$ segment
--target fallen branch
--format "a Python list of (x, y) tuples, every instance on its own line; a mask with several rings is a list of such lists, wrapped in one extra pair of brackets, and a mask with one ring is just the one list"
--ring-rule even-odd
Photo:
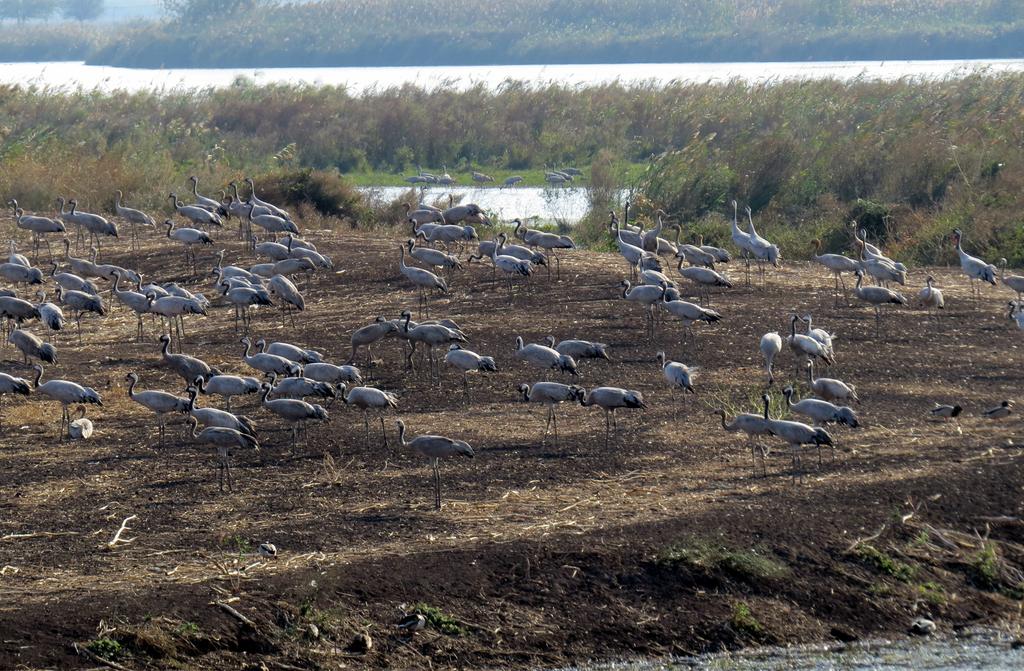
[(107, 545), (110, 549), (116, 547), (118, 543), (124, 544), (128, 544), (134, 541), (136, 538), (122, 539), (121, 536), (128, 528), (127, 523), (137, 518), (137, 515), (133, 514), (123, 520), (120, 527)]
[(884, 523), (875, 534), (855, 540), (844, 552), (848, 554), (853, 552), (859, 545), (876, 539), (882, 535), (888, 526)]
[(245, 625), (256, 631), (258, 631), (256, 624), (249, 618), (226, 603), (218, 601), (214, 603), (222, 610), (229, 615)]
[(73, 643), (73, 647), (76, 652), (92, 661), (107, 667), (115, 669), (118, 671), (131, 671), (131, 669), (106, 658), (100, 656), (93, 652), (83, 645), (81, 646), (77, 643)]

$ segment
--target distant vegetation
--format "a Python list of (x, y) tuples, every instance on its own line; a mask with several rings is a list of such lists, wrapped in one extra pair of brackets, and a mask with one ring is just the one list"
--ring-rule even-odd
[[(0, 58), (11, 60), (70, 59), (133, 67), (404, 65), (650, 62), (654, 61), (817, 60), (996, 57), (1024, 56), (1024, 4), (1016, 0), (832, 0), (639, 0), (625, 3), (612, 0), (503, 0), (329, 0), (298, 4), (267, 0), (164, 0), (170, 18), (162, 21), (138, 21), (116, 31), (95, 28), (77, 39), (67, 39), (70, 26), (33, 26), (32, 32), (10, 28), (0, 31)], [(0, 0), (0, 8), (11, 6), (35, 13), (54, 0)], [(81, 5), (95, 0), (65, 0)]]
[(811, 234), (836, 247), (844, 239), (841, 230), (854, 217), (906, 259), (949, 260), (948, 232), (957, 225), (966, 229), (971, 250), (985, 253), (996, 247), (1013, 261), (1024, 262), (1024, 222), (1019, 197), (1024, 191), (1024, 75), (975, 76), (940, 82), (786, 82), (762, 86), (735, 82), (723, 85), (676, 84), (662, 88), (612, 85), (578, 89), (554, 86), (535, 89), (512, 83), (498, 90), (426, 91), (408, 86), (355, 97), (338, 88), (235, 85), (227, 89), (178, 94), (115, 94), (0, 88), (0, 196), (14, 196), (28, 208), (50, 209), (54, 194), (77, 195), (82, 202), (103, 205), (116, 187), (125, 190), (134, 204), (166, 208), (167, 189), (198, 174), (204, 191), (215, 194), (233, 177), (287, 171), (277, 188), (294, 201), (308, 199), (319, 212), (360, 211), (336, 174), (394, 173), (395, 178), (414, 172), (417, 163), (435, 172), (443, 165), (468, 184), (468, 170), (501, 173), (575, 165), (587, 172), (594, 214), (576, 234), (597, 241), (621, 186), (633, 187), (637, 214), (644, 217), (659, 205), (717, 243), (728, 234), (723, 218), (733, 197), (752, 206), (763, 227), (781, 242), (787, 257), (806, 256)]

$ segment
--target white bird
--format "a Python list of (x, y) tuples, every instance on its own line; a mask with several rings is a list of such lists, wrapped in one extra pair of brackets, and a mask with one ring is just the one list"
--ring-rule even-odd
[(772, 385), (774, 382), (773, 365), (775, 357), (781, 352), (782, 346), (782, 340), (780, 336), (777, 332), (768, 332), (761, 337), (759, 348), (765, 360), (765, 366), (768, 377), (768, 386)]
[(844, 402), (855, 401), (859, 403), (860, 400), (853, 385), (849, 385), (837, 379), (829, 378), (813, 378), (813, 364), (808, 360), (807, 369), (807, 373), (808, 385), (813, 392), (824, 400), (831, 402)]
[(299, 375), (301, 371), (301, 367), (293, 361), (281, 356), (260, 352), (250, 355), (252, 343), (249, 337), (244, 337), (240, 341), (245, 347), (241, 357), (248, 366), (267, 374), (276, 373), (282, 376)]
[(523, 401), (547, 405), (547, 420), (542, 440), (545, 441), (551, 427), (554, 426), (555, 445), (558, 446), (557, 420), (555, 410), (555, 405), (568, 401), (579, 401), (583, 396), (584, 390), (578, 386), (551, 382), (537, 382), (531, 387), (524, 383), (519, 385), (518, 390), (523, 397)]
[(306, 424), (310, 421), (317, 421), (326, 422), (329, 418), (327, 411), (319, 405), (296, 399), (267, 399), (272, 389), (270, 384), (264, 382), (263, 386), (262, 406), (291, 424), (292, 432), (292, 442), (297, 444), (300, 427), (304, 432)]
[(821, 240), (815, 239), (811, 242), (815, 250), (811, 258), (812, 260), (828, 269), (833, 274), (835, 281), (835, 305), (838, 306), (840, 290), (841, 285), (844, 296), (847, 292), (842, 276), (844, 272), (854, 273), (860, 266), (856, 260), (840, 254), (829, 253), (825, 254), (820, 253), (822, 244)]
[(369, 444), (369, 428), (368, 415), (371, 410), (375, 411), (380, 418), (383, 441), (383, 447), (387, 448), (389, 446), (385, 429), (383, 415), (386, 411), (398, 408), (398, 397), (393, 393), (372, 387), (358, 386), (350, 388), (342, 387), (342, 400), (347, 405), (353, 405), (363, 410), (364, 422), (364, 441)]
[(1007, 275), (1005, 274), (1008, 263), (1006, 258), (999, 259), (1000, 267), (1000, 274), (999, 279), (1001, 283), (1017, 293), (1017, 299), (1020, 301), (1024, 292), (1024, 276), (1018, 275)]
[(480, 355), (469, 350), (463, 349), (459, 343), (452, 343), (444, 359), (445, 363), (462, 372), (464, 387), (464, 393), (468, 398), (468, 374), (478, 372), (498, 372), (497, 367), (493, 357)]
[(83, 405), (78, 405), (76, 409), (80, 414), (79, 418), (74, 420), (69, 423), (69, 435), (72, 440), (87, 440), (93, 435), (94, 431), (93, 423), (86, 416), (86, 407)]
[(880, 307), (884, 305), (889, 304), (905, 305), (907, 301), (901, 294), (887, 288), (874, 286), (868, 287), (862, 287), (864, 273), (860, 270), (856, 271), (857, 282), (854, 291), (855, 297), (874, 306), (876, 318), (876, 336), (878, 335), (880, 327), (881, 315)]
[(822, 329), (813, 327), (812, 315), (808, 313), (802, 316), (801, 320), (807, 324), (806, 335), (815, 340), (822, 345), (830, 357), (834, 360), (835, 354), (833, 341), (837, 336)]
[(72, 404), (90, 404), (103, 405), (101, 397), (95, 390), (66, 380), (56, 379), (40, 384), (40, 380), (43, 373), (43, 367), (38, 364), (32, 367), (36, 373), (33, 383), (36, 392), (57, 401), (62, 404), (62, 415), (59, 433), (62, 440), (65, 422), (70, 425), (70, 418), (68, 406)]
[(261, 382), (254, 377), (218, 374), (205, 377), (199, 376), (193, 381), (202, 394), (214, 394), (224, 397), (226, 401), (226, 410), (231, 412), (231, 397), (258, 394), (261, 390)]
[(399, 268), (401, 273), (418, 289), (421, 310), (426, 303), (425, 290), (437, 290), (443, 294), (448, 293), (448, 286), (447, 282), (433, 273), (424, 269), (406, 265), (405, 260), (406, 245), (400, 245), (400, 263)]
[[(763, 403), (763, 415), (758, 415), (747, 413), (736, 414), (732, 422), (727, 423), (725, 411), (720, 408), (713, 410), (712, 414), (720, 416), (723, 429), (728, 432), (735, 432), (740, 431), (746, 434), (748, 444), (750, 445), (753, 471), (756, 476), (756, 467), (755, 446), (752, 440), (755, 436), (769, 435), (768, 424), (770, 397), (764, 393), (761, 399)], [(766, 476), (765, 449), (759, 448), (763, 471)]]
[(945, 419), (957, 418), (962, 413), (963, 409), (959, 404), (949, 405), (937, 404), (929, 412), (929, 416)]
[(228, 428), (218, 427), (208, 427), (199, 432), (197, 432), (199, 421), (193, 416), (191, 420), (191, 436), (200, 443), (211, 445), (217, 448), (218, 462), (218, 482), (222, 492), (224, 483), (226, 479), (229, 491), (233, 491), (233, 482), (230, 470), (230, 449), (235, 448), (259, 450), (260, 446), (257, 440), (253, 437)]
[(667, 360), (666, 355), (664, 351), (659, 351), (656, 356), (658, 362), (664, 377), (671, 387), (681, 389), (684, 394), (687, 392), (693, 394), (697, 393), (693, 390), (692, 381), (699, 369), (698, 367), (689, 367), (681, 363)]
[(928, 310), (929, 314), (934, 313), (936, 320), (938, 320), (938, 310), (944, 309), (944, 296), (940, 289), (933, 287), (934, 278), (929, 275), (926, 279), (926, 286), (919, 291), (918, 296), (919, 303)]
[(570, 356), (561, 354), (556, 350), (550, 347), (534, 343), (525, 345), (522, 336), (516, 336), (516, 344), (513, 357), (543, 370), (556, 370), (569, 373), (576, 378), (579, 374), (575, 360)]
[(439, 459), (455, 456), (474, 457), (474, 452), (472, 448), (467, 442), (436, 435), (420, 435), (407, 442), (405, 438), (406, 428), (403, 420), (397, 420), (396, 425), (398, 432), (399, 442), (402, 447), (408, 447), (431, 460), (432, 464), (435, 494), (435, 510), (441, 510), (440, 477), (438, 463)]
[(157, 390), (150, 390), (135, 392), (135, 388), (140, 377), (134, 372), (130, 372), (126, 377), (129, 383), (127, 394), (129, 399), (155, 413), (158, 421), (158, 433), (160, 444), (163, 444), (165, 433), (166, 415), (172, 413), (188, 414), (189, 409), (189, 403), (188, 399), (176, 396), (170, 393)]
[(990, 283), (994, 286), (996, 285), (996, 267), (979, 258), (970, 255), (965, 252), (962, 247), (963, 232), (958, 228), (953, 231), (953, 238), (956, 243), (956, 249), (959, 257), (962, 271), (969, 277), (973, 296), (976, 292), (974, 281), (979, 280)]
[(606, 436), (605, 445), (607, 448), (611, 429), (617, 430), (617, 421), (615, 413), (618, 408), (637, 409), (647, 409), (642, 392), (612, 387), (598, 387), (585, 392), (580, 398), (580, 404), (585, 407), (596, 405), (604, 410), (606, 422)]

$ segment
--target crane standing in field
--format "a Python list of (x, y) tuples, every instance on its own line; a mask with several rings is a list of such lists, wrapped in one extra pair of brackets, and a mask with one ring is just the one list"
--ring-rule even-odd
[(580, 401), (585, 390), (577, 386), (551, 382), (538, 382), (531, 387), (525, 383), (519, 385), (518, 390), (523, 397), (523, 401), (543, 404), (547, 406), (547, 420), (541, 442), (545, 442), (552, 425), (554, 429), (555, 446), (558, 447), (557, 419), (554, 405), (569, 401)]
[(952, 237), (955, 243), (961, 266), (963, 272), (970, 280), (972, 296), (978, 296), (974, 280), (980, 280), (996, 286), (996, 267), (977, 257), (971, 256), (964, 251), (962, 246), (963, 232), (958, 228), (953, 231)]
[(62, 414), (59, 435), (62, 441), (64, 436), (64, 426), (71, 423), (68, 407), (72, 404), (90, 404), (103, 405), (100, 395), (93, 389), (66, 380), (58, 379), (49, 380), (41, 385), (40, 380), (43, 374), (43, 366), (36, 364), (33, 368), (36, 374), (32, 384), (37, 393), (59, 402), (62, 406)]
[(406, 441), (406, 428), (403, 420), (397, 420), (396, 425), (398, 432), (399, 442), (402, 447), (408, 447), (431, 460), (432, 465), (435, 497), (435, 510), (441, 510), (439, 462), (440, 458), (447, 458), (455, 456), (474, 457), (474, 450), (467, 442), (436, 435), (423, 435), (415, 437), (410, 441)]

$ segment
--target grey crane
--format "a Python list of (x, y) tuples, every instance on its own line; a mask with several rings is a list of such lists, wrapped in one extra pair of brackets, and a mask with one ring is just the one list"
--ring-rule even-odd
[[(787, 406), (791, 412), (807, 417), (813, 420), (815, 426), (820, 426), (832, 423), (845, 425), (854, 428), (859, 427), (859, 421), (854, 411), (847, 406), (838, 406), (829, 402), (818, 399), (805, 398), (794, 404), (792, 398), (795, 393), (793, 388), (789, 385), (783, 392)], [(819, 467), (821, 463), (820, 444), (817, 444)], [(833, 461), (835, 457), (835, 442), (831, 443)]]
[(607, 351), (608, 345), (604, 343), (595, 342), (577, 339), (567, 339), (556, 343), (554, 336), (547, 336), (547, 346), (552, 348), (560, 354), (569, 356), (578, 361), (582, 359), (599, 359), (610, 360)]
[(116, 215), (129, 222), (131, 233), (130, 244), (132, 249), (137, 248), (138, 243), (136, 226), (155, 227), (155, 221), (151, 216), (140, 210), (122, 205), (123, 197), (122, 191), (118, 190), (115, 193), (114, 211)]
[(144, 338), (144, 327), (143, 316), (146, 314), (151, 314), (151, 308), (154, 301), (154, 294), (145, 295), (139, 292), (128, 290), (120, 290), (120, 283), (123, 277), (123, 273), (118, 273), (115, 278), (114, 284), (112, 288), (112, 292), (117, 299), (132, 310), (136, 314), (137, 318), (136, 341), (142, 341)]
[(811, 260), (823, 266), (833, 274), (835, 281), (834, 293), (835, 297), (835, 306), (839, 305), (840, 285), (842, 285), (842, 294), (847, 295), (847, 289), (842, 277), (843, 272), (855, 273), (860, 266), (857, 260), (838, 254), (831, 253), (821, 254), (822, 241), (815, 238), (812, 242), (814, 249)]
[(58, 379), (50, 380), (42, 384), (39, 383), (43, 373), (43, 366), (36, 364), (33, 368), (36, 374), (33, 381), (33, 388), (39, 393), (62, 404), (62, 416), (59, 431), (59, 435), (63, 441), (65, 423), (70, 424), (68, 406), (72, 404), (90, 404), (103, 405), (101, 397), (95, 390), (66, 380)]
[(760, 351), (765, 361), (765, 366), (768, 379), (767, 386), (771, 386), (774, 382), (773, 365), (775, 357), (781, 352), (782, 346), (782, 340), (780, 335), (776, 332), (768, 332), (762, 336), (759, 346)]
[(56, 262), (52, 262), (50, 275), (58, 285), (62, 286), (64, 289), (81, 291), (93, 295), (98, 295), (98, 290), (94, 283), (73, 273), (65, 272), (57, 272), (59, 267)]
[(57, 301), (75, 312), (75, 319), (77, 328), (79, 345), (82, 341), (81, 332), (81, 316), (89, 311), (103, 317), (107, 311), (101, 297), (74, 290), (65, 290), (59, 284), (56, 291)]
[(692, 394), (696, 394), (692, 382), (699, 368), (694, 366), (692, 367), (679, 362), (668, 360), (664, 351), (658, 351), (656, 357), (660, 368), (665, 379), (668, 383), (670, 387), (683, 390), (684, 395), (688, 392)]
[[(77, 257), (70, 256), (70, 240), (64, 237), (63, 241), (65, 249), (65, 257), (73, 272), (78, 276), (85, 278), (99, 277), (99, 272), (97, 271), (96, 264), (89, 260)], [(97, 293), (93, 291), (89, 293)]]
[(174, 372), (185, 380), (186, 385), (193, 383), (196, 377), (208, 378), (214, 375), (219, 375), (220, 371), (210, 366), (198, 358), (183, 354), (170, 353), (169, 348), (171, 339), (169, 335), (163, 333), (159, 339), (161, 343), (161, 361)]
[(158, 433), (160, 444), (163, 444), (165, 436), (166, 415), (173, 413), (187, 414), (189, 407), (188, 399), (176, 396), (170, 393), (157, 390), (147, 390), (136, 393), (135, 389), (140, 377), (134, 372), (130, 372), (125, 376), (128, 383), (127, 395), (131, 400), (156, 414), (158, 422)]
[(95, 241), (97, 247), (101, 246), (101, 241), (103, 237), (118, 237), (118, 231), (116, 225), (99, 215), (91, 213), (77, 211), (78, 204), (76, 198), (69, 201), (71, 208), (70, 215), (73, 221), (80, 225), (79, 233), (83, 227), (90, 233), (90, 239)]
[(198, 442), (214, 446), (217, 450), (218, 462), (218, 478), (219, 488), (222, 492), (225, 480), (226, 480), (229, 492), (233, 490), (233, 481), (230, 469), (230, 463), (231, 449), (236, 448), (258, 450), (260, 446), (258, 441), (252, 437), (230, 429), (218, 427), (208, 427), (199, 432), (197, 418), (191, 417), (191, 436)]
[(654, 317), (654, 305), (664, 299), (667, 287), (663, 284), (659, 286), (645, 285), (632, 286), (628, 280), (623, 280), (619, 285), (622, 289), (621, 295), (624, 300), (641, 304), (646, 306), (645, 319), (645, 331), (648, 331), (653, 339), (655, 330)]
[(1000, 270), (999, 281), (1012, 290), (1016, 292), (1018, 301), (1022, 301), (1022, 294), (1024, 294), (1024, 276), (1018, 275), (1006, 275), (1006, 270), (1008, 263), (1006, 258), (999, 258)]
[(493, 357), (480, 355), (464, 348), (458, 343), (452, 343), (444, 359), (445, 363), (461, 372), (464, 385), (464, 394), (468, 399), (468, 374), (478, 372), (498, 372), (497, 367)]
[(890, 304), (905, 305), (907, 300), (899, 293), (884, 287), (873, 286), (867, 287), (862, 287), (864, 272), (858, 269), (856, 272), (857, 281), (854, 290), (854, 294), (856, 298), (872, 305), (875, 309), (876, 323), (876, 337), (880, 334), (881, 313), (880, 309), (882, 305)]
[(546, 371), (555, 370), (569, 373), (575, 377), (579, 376), (576, 362), (571, 356), (562, 354), (550, 347), (534, 343), (525, 345), (522, 336), (516, 336), (514, 358)]
[(756, 466), (755, 447), (760, 452), (763, 475), (766, 475), (766, 466), (765, 461), (766, 451), (763, 447), (757, 446), (752, 442), (755, 436), (769, 435), (768, 425), (770, 398), (767, 394), (763, 394), (761, 398), (763, 405), (763, 416), (747, 413), (736, 414), (732, 422), (727, 423), (724, 410), (720, 408), (713, 410), (712, 414), (720, 416), (723, 429), (729, 432), (742, 432), (746, 434), (751, 453), (752, 467), (755, 476), (757, 471)]
[(194, 271), (198, 262), (193, 247), (196, 245), (212, 245), (213, 241), (212, 237), (204, 231), (194, 228), (184, 227), (174, 228), (174, 222), (168, 218), (164, 223), (167, 229), (166, 234), (168, 238), (176, 240), (180, 242), (185, 246), (186, 256), (186, 266), (191, 262)]
[(8, 337), (8, 341), (16, 347), (23, 355), (25, 364), (29, 364), (29, 357), (38, 359), (42, 362), (56, 364), (57, 360), (57, 350), (52, 344), (46, 343), (30, 332), (15, 326)]
[(270, 380), (272, 387), (271, 393), (276, 397), (280, 398), (303, 399), (310, 397), (326, 399), (334, 399), (336, 394), (332, 385), (303, 377), (289, 377), (278, 380), (277, 373), (271, 373)]
[(518, 390), (522, 396), (524, 402), (530, 402), (542, 404), (547, 407), (547, 420), (542, 438), (542, 442), (546, 441), (547, 435), (553, 425), (556, 448), (558, 444), (557, 419), (554, 405), (569, 401), (581, 401), (585, 390), (577, 386), (551, 382), (537, 382), (531, 387), (524, 383), (519, 385)]
[(953, 230), (953, 238), (956, 244), (956, 248), (963, 273), (969, 277), (973, 297), (976, 292), (974, 280), (980, 280), (996, 286), (996, 267), (977, 257), (971, 256), (964, 251), (962, 246), (963, 232), (958, 228)]
[(52, 253), (49, 242), (44, 236), (55, 233), (64, 234), (66, 230), (62, 222), (43, 216), (26, 214), (23, 209), (19, 207), (16, 200), (12, 199), (7, 203), (13, 207), (16, 227), (30, 231), (32, 235), (33, 247), (33, 256), (37, 256), (39, 243), (45, 244), (50, 259), (52, 260)]
[(666, 294), (657, 305), (674, 316), (680, 319), (684, 327), (684, 333), (696, 339), (691, 327), (694, 322), (716, 323), (722, 319), (722, 315), (718, 312), (708, 308), (704, 308), (696, 304), (678, 299), (669, 301), (668, 290), (666, 290)]
[(226, 411), (231, 412), (231, 397), (260, 393), (261, 389), (261, 382), (254, 377), (219, 374), (206, 377), (199, 377), (194, 380), (195, 384), (203, 394), (214, 394), (224, 397), (226, 401)]
[(403, 420), (396, 420), (398, 435), (400, 446), (410, 448), (431, 460), (433, 473), (435, 500), (435, 510), (441, 510), (439, 459), (460, 456), (472, 458), (475, 454), (473, 449), (467, 442), (436, 435), (421, 435), (414, 438), (410, 441), (406, 441), (406, 428)]
[(305, 300), (302, 294), (292, 282), (285, 276), (278, 274), (272, 276), (267, 283), (268, 289), (272, 295), (280, 299), (286, 315), (290, 316), (292, 325), (294, 325), (294, 311), (300, 312), (305, 310)]
[(172, 203), (172, 206), (179, 215), (189, 220), (195, 225), (209, 225), (221, 227), (223, 224), (221, 217), (216, 213), (196, 205), (186, 205), (179, 200), (176, 193), (171, 192), (168, 196)]
[(149, 311), (164, 318), (168, 327), (167, 332), (177, 335), (178, 345), (180, 349), (184, 333), (184, 316), (189, 315), (196, 315), (207, 316), (208, 314), (205, 304), (196, 297), (190, 298), (178, 295), (170, 295), (158, 298), (152, 292), (147, 295), (155, 298), (149, 307)]
[(216, 213), (222, 217), (227, 217), (229, 213), (222, 202), (198, 194), (198, 177), (193, 175), (189, 178), (192, 185), (192, 193), (197, 204)]
[(682, 277), (696, 284), (702, 301), (710, 305), (711, 301), (711, 297), (710, 288), (715, 287), (732, 288), (733, 284), (726, 274), (707, 268), (691, 266), (683, 268), (682, 263), (683, 259), (680, 259), (676, 269)]
[(791, 450), (794, 472), (793, 476), (794, 480), (799, 476), (802, 482), (803, 474), (800, 453), (800, 448), (804, 445), (815, 445), (819, 450), (822, 445), (833, 446), (833, 440), (830, 434), (820, 427), (813, 427), (800, 422), (785, 420), (779, 420), (768, 418), (767, 423), (768, 434), (778, 437), (787, 443)]
[(63, 313), (59, 306), (46, 300), (46, 292), (42, 290), (38, 294), (39, 298), (39, 302), (36, 307), (40, 315), (40, 321), (53, 335), (55, 340), (58, 332), (62, 330), (66, 323)]
[(807, 373), (808, 385), (813, 392), (825, 400), (830, 402), (841, 401), (845, 402), (850, 401), (861, 402), (853, 385), (849, 385), (837, 379), (831, 378), (815, 378), (813, 375), (813, 366), (811, 362), (807, 363)]
[(338, 386), (343, 386), (349, 383), (361, 384), (363, 380), (359, 369), (351, 365), (337, 365), (325, 362), (305, 364), (303, 374), (310, 379)]
[(323, 353), (314, 350), (304, 349), (290, 343), (282, 342), (268, 343), (262, 351), (284, 357), (300, 364), (317, 363), (323, 362)]
[(198, 408), (196, 404), (198, 395), (204, 382), (203, 376), (197, 376), (193, 384), (186, 388), (186, 393), (189, 397), (187, 407), (187, 412), (206, 426), (220, 427), (235, 430), (255, 438), (256, 434), (256, 423), (250, 418), (243, 415), (236, 415), (230, 412), (213, 408)]
[(291, 220), (279, 216), (273, 213), (269, 213), (255, 214), (256, 210), (256, 205), (250, 201), (247, 217), (250, 227), (254, 224), (274, 235), (286, 233), (296, 234), (300, 233), (297, 227)]
[(328, 412), (321, 405), (311, 404), (301, 400), (293, 399), (277, 399), (269, 400), (268, 397), (271, 391), (271, 385), (264, 382), (263, 387), (262, 406), (269, 411), (291, 424), (293, 444), (297, 442), (300, 429), (305, 433), (306, 424), (310, 421), (328, 421)]
[[(268, 291), (260, 287), (246, 286), (232, 286), (232, 281), (224, 281), (220, 284), (223, 297), (234, 307), (234, 330), (238, 332), (238, 321), (241, 316), (244, 331), (248, 332), (251, 321), (250, 308), (257, 306), (271, 306), (272, 302)], [(233, 278), (233, 280), (244, 281), (239, 278)]]
[(299, 375), (301, 371), (301, 366), (284, 357), (261, 352), (250, 355), (252, 341), (247, 336), (239, 340), (245, 347), (242, 356), (243, 361), (249, 366), (266, 374), (275, 373), (284, 376)]
[(398, 397), (393, 393), (372, 387), (358, 386), (350, 388), (342, 387), (342, 400), (347, 405), (354, 405), (362, 410), (364, 418), (364, 441), (369, 444), (369, 424), (368, 417), (371, 410), (377, 412), (380, 419), (384, 448), (389, 447), (384, 424), (383, 413), (390, 409), (398, 409)]
[(400, 314), (405, 321), (402, 326), (402, 335), (411, 342), (412, 348), (407, 357), (407, 364), (410, 369), (414, 368), (412, 358), (418, 343), (422, 343), (427, 349), (431, 376), (437, 375), (439, 380), (440, 374), (439, 362), (435, 358), (434, 349), (455, 342), (464, 342), (468, 341), (461, 333), (440, 324), (420, 324), (411, 328), (411, 315), (407, 309)]
[(373, 364), (372, 353), (370, 347), (381, 340), (398, 332), (401, 328), (395, 321), (387, 320), (382, 316), (378, 316), (374, 322), (360, 328), (353, 332), (350, 342), (351, 346), (351, 353), (346, 363), (350, 364), (354, 362), (359, 347), (366, 347), (368, 363)]
[[(29, 396), (31, 392), (31, 387), (28, 381), (22, 378), (12, 376), (4, 373), (0, 373), (0, 404), (2, 404), (2, 397), (9, 394)], [(0, 428), (2, 428), (2, 412), (0, 412)]]
[(647, 409), (642, 393), (638, 391), (612, 387), (598, 387), (587, 391), (580, 398), (580, 405), (587, 407), (597, 405), (604, 411), (606, 422), (605, 447), (609, 445), (610, 432), (613, 430), (617, 431), (617, 419), (615, 413), (619, 408), (634, 409)]

